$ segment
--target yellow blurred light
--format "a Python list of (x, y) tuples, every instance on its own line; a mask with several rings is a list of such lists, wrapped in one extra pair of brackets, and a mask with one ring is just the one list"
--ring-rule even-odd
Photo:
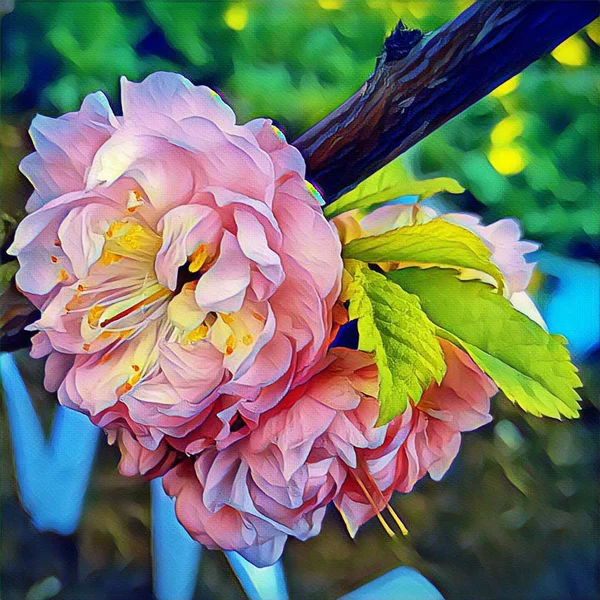
[(574, 35), (566, 40), (552, 51), (552, 56), (561, 64), (569, 66), (581, 66), (587, 63), (589, 55), (589, 49), (585, 41), (578, 36)]
[(500, 121), (493, 129), (490, 135), (490, 139), (493, 145), (498, 146), (502, 146), (510, 144), (513, 141), (523, 132), (524, 128), (523, 122), (517, 115), (511, 115)]
[(409, 20), (412, 16), (404, 0), (395, 0), (391, 2), (390, 1), (389, 6), (393, 13), (397, 18), (406, 20), (408, 16)]
[(493, 90), (489, 95), (496, 97), (501, 97), (506, 95), (514, 91), (518, 87), (520, 79), (520, 75), (517, 75), (512, 78), (508, 80)]
[(523, 151), (517, 147), (505, 147), (501, 148), (492, 148), (488, 155), (488, 159), (495, 170), (502, 175), (514, 175), (522, 171), (526, 167), (526, 162)]
[(421, 19), (427, 16), (432, 12), (430, 3), (421, 1), (417, 2), (408, 2), (408, 8), (411, 14), (417, 19)]
[(339, 10), (344, 5), (344, 0), (318, 0), (319, 6), (325, 10)]
[(588, 36), (596, 45), (600, 45), (600, 20), (596, 19), (586, 28), (586, 32)]
[(14, 148), (19, 148), (23, 146), (23, 142), (21, 138), (19, 128), (5, 124), (0, 127), (0, 145), (7, 147)]
[(245, 5), (240, 3), (237, 3), (230, 6), (223, 15), (224, 22), (232, 29), (238, 31), (242, 30), (246, 27), (248, 19), (248, 11)]

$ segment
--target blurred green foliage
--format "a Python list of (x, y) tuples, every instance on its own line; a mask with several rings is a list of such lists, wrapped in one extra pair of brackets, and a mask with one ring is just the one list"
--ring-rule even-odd
[[(290, 0), (279, 2), (94, 2), (38, 2), (23, 0), (3, 23), (3, 64), (1, 97), (7, 124), (20, 114), (28, 119), (33, 111), (53, 115), (77, 109), (84, 95), (101, 88), (118, 105), (118, 76), (138, 80), (158, 69), (173, 70), (218, 89), (243, 121), (258, 116), (271, 116), (294, 138), (337, 106), (360, 86), (372, 69), (384, 38), (400, 17), (410, 26), (429, 31), (450, 19), (471, 2), (454, 0), (410, 2), (387, 0)], [(488, 219), (509, 215), (522, 219), (528, 236), (541, 241), (551, 250), (589, 256), (597, 251), (599, 224), (596, 211), (600, 186), (598, 172), (598, 116), (600, 88), (596, 70), (600, 27), (595, 23), (569, 40), (559, 51), (530, 67), (510, 87), (489, 96), (418, 145), (409, 155), (413, 169), (424, 175), (453, 176), (470, 190)]]
[[(413, 156), (425, 174), (442, 172), (459, 180), (484, 206), (486, 220), (494, 220), (506, 216), (514, 216), (521, 220), (528, 237), (541, 241), (547, 249), (577, 256), (596, 252), (600, 225), (598, 201), (600, 193), (600, 180), (598, 168), (598, 136), (599, 82), (595, 65), (563, 66), (551, 56), (529, 67), (515, 82), (515, 89), (506, 93), (492, 94), (430, 136), (414, 150)], [(577, 39), (591, 46), (593, 42), (580, 33)], [(599, 49), (594, 45), (593, 51), (596, 56)]]
[[(15, 11), (2, 19), (1, 121), (0, 138), (3, 211), (19, 219), (30, 190), (16, 165), (32, 149), (26, 131), (35, 112), (54, 116), (77, 108), (85, 94), (102, 89), (119, 111), (118, 77), (138, 80), (158, 69), (176, 71), (218, 90), (243, 121), (258, 116), (273, 117), (292, 139), (324, 116), (360, 87), (372, 70), (385, 36), (401, 17), (409, 26), (429, 31), (457, 15), (470, 1), (300, 0), (229, 2), (41, 2), (17, 0)], [(460, 457), (442, 483), (423, 481), (411, 495), (394, 497), (394, 505), (412, 530), (409, 540), (389, 541), (374, 520), (352, 542), (332, 510), (322, 535), (306, 543), (291, 541), (284, 559), (293, 598), (334, 598), (400, 563), (413, 566), (431, 578), (449, 599), (586, 600), (597, 596), (597, 435), (598, 353), (583, 363), (585, 408), (580, 421), (564, 423), (524, 416), (502, 398), (495, 401), (494, 423), (465, 437)], [(427, 138), (407, 154), (406, 162), (418, 177), (453, 176), (469, 191), (455, 201), (459, 207), (481, 213), (487, 221), (508, 215), (521, 218), (528, 237), (542, 241), (550, 251), (590, 258), (598, 252), (598, 134), (600, 27), (597, 22)], [(12, 476), (4, 477), (0, 489), (2, 506), (1, 567), (4, 599), (22, 599), (34, 585), (62, 587), (55, 598), (150, 598), (149, 489), (139, 481), (118, 476), (116, 449), (102, 445), (93, 477), (81, 529), (72, 539), (35, 532), (19, 506)], [(198, 586), (199, 598), (243, 598), (220, 553), (206, 553)], [(42, 416), (49, 425), (56, 397), (42, 391), (42, 363), (21, 355), (21, 366)], [(13, 475), (6, 423), (2, 417), (2, 473)]]

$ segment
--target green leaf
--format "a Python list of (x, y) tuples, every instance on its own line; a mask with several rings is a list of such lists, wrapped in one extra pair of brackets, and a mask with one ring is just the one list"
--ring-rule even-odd
[(324, 209), (325, 216), (329, 219), (348, 211), (355, 209), (372, 209), (381, 204), (406, 196), (416, 195), (421, 200), (440, 192), (448, 192), (456, 194), (462, 193), (464, 189), (459, 183), (452, 179), (444, 177), (418, 181), (411, 178), (403, 167), (398, 159), (396, 159), (365, 180), (355, 188), (332, 203)]
[(362, 238), (351, 241), (343, 249), (343, 257), (370, 262), (391, 262), (409, 263), (404, 266), (414, 266), (425, 268), (435, 266), (447, 268), (473, 269), (491, 276), (497, 283), (501, 292), (504, 285), (503, 275), (491, 260), (491, 252), (478, 236), (465, 228), (447, 221), (441, 218), (437, 218), (423, 224), (401, 227), (379, 235)]
[(379, 373), (380, 383), (379, 397), (380, 409), (378, 424), (385, 424), (406, 409), (409, 397), (415, 404), (420, 400), (422, 393), (434, 379), (440, 383), (445, 371), (445, 364), (441, 348), (435, 334), (435, 327), (421, 309), (418, 299), (390, 281), (383, 275), (369, 269), (366, 264), (356, 261), (347, 261), (347, 267), (353, 279), (348, 288), (349, 297), (349, 319), (358, 319), (359, 349), (374, 353)]
[(574, 388), (581, 386), (576, 367), (571, 363), (564, 338), (549, 334), (537, 324), (514, 308), (509, 301), (487, 284), (477, 281), (460, 281), (452, 271), (433, 268), (426, 270), (409, 268), (387, 273), (388, 278), (409, 292), (417, 295), (426, 314), (440, 328), (438, 334), (463, 348), (480, 368), (492, 378), (509, 399), (517, 404), (524, 410), (537, 416), (566, 417), (573, 418), (578, 416), (580, 398)]
[(11, 282), (19, 268), (18, 260), (13, 260), (6, 263), (0, 264), (0, 294), (4, 293), (9, 286)]
[(16, 226), (16, 220), (3, 211), (0, 210), (0, 243), (4, 243), (8, 236)]

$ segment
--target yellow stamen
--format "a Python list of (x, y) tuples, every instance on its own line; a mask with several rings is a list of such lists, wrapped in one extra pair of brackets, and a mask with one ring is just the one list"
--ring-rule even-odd
[(227, 339), (226, 342), (226, 352), (225, 350), (226, 355), (230, 355), (233, 353), (235, 346), (235, 338), (232, 333)]
[(118, 239), (117, 243), (124, 249), (129, 250), (139, 250), (141, 239), (145, 232), (143, 228), (140, 224), (131, 224)]
[(191, 273), (195, 273), (199, 271), (202, 267), (206, 261), (208, 255), (205, 244), (200, 244), (196, 250), (188, 257), (190, 264), (188, 268)]
[(60, 269), (59, 274), (59, 280), (63, 282), (67, 281), (69, 279), (69, 275), (67, 271), (63, 268), (64, 269)]
[(187, 341), (191, 343), (196, 342), (205, 338), (209, 331), (209, 327), (204, 323), (202, 323), (194, 329), (188, 333), (187, 337)]
[(366, 487), (358, 476), (356, 472), (353, 471), (352, 473), (356, 481), (365, 495), (365, 496), (375, 513), (382, 526), (388, 535), (393, 538), (395, 534), (389, 526), (381, 514), (381, 513), (369, 492)]
[(221, 318), (226, 324), (230, 325), (233, 323), (234, 319), (232, 315), (225, 313), (219, 313)]
[(126, 223), (121, 221), (117, 221), (111, 223), (105, 235), (107, 238), (111, 238), (123, 228), (126, 224)]
[(242, 337), (242, 343), (246, 345), (248, 345), (252, 344), (253, 340), (253, 336), (251, 334), (247, 334)]
[(116, 392), (119, 397), (124, 394), (130, 391), (139, 381), (141, 377), (141, 373), (137, 373), (129, 378), (127, 382), (117, 388)]
[(116, 260), (112, 255), (137, 259), (146, 258), (153, 260), (161, 245), (162, 241), (160, 237), (148, 228), (143, 227), (140, 223), (136, 223), (124, 221), (112, 222), (105, 234), (106, 242), (104, 253), (102, 259), (107, 253), (105, 264), (110, 264)]
[(365, 472), (370, 481), (379, 494), (381, 499), (385, 504), (390, 514), (398, 526), (403, 536), (407, 536), (409, 534), (408, 530), (405, 525), (394, 510), (389, 502), (385, 500), (382, 492), (369, 471), (365, 468)]
[(390, 514), (398, 526), (403, 536), (408, 536), (409, 532), (405, 525), (394, 510), (389, 502), (388, 502), (386, 506)]
[(105, 249), (102, 254), (100, 258), (100, 263), (106, 266), (110, 265), (121, 260), (123, 257)]
[(88, 321), (89, 325), (93, 327), (98, 325), (99, 320), (104, 312), (105, 309), (99, 305), (97, 305), (92, 307), (89, 311), (88, 316)]

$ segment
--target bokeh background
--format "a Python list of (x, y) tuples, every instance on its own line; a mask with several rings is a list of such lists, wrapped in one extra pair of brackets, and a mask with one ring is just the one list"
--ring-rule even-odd
[[(404, 163), (417, 177), (446, 176), (455, 178), (470, 191), (458, 197), (442, 199), (457, 208), (479, 213), (488, 222), (508, 215), (521, 219), (526, 236), (545, 245), (532, 290), (554, 330), (569, 335), (585, 386), (582, 418), (572, 422), (541, 420), (522, 414), (500, 396), (493, 405), (494, 422), (465, 438), (459, 458), (441, 483), (423, 480), (411, 495), (394, 497), (393, 505), (409, 525), (410, 539), (391, 542), (374, 519), (352, 542), (332, 510), (319, 537), (304, 543), (290, 541), (283, 557), (292, 598), (333, 599), (400, 564), (414, 567), (430, 578), (448, 599), (589, 600), (598, 596), (598, 399), (600, 356), (598, 348), (599, 229), (600, 225), (598, 144), (600, 24), (596, 21), (405, 154)], [(352, 94), (371, 72), (384, 38), (399, 19), (428, 32), (457, 15), (469, 1), (316, 0), (264, 2), (17, 1), (15, 9), (1, 21), (1, 96), (2, 210), (19, 220), (30, 189), (16, 165), (32, 149), (26, 132), (35, 113), (53, 116), (78, 108), (84, 94), (103, 89), (119, 111), (118, 77), (139, 80), (154, 70), (172, 70), (217, 89), (242, 120), (270, 115), (292, 140)], [(73, 537), (35, 531), (18, 502), (5, 413), (0, 405), (2, 480), (0, 485), (1, 521), (1, 593), (5, 599), (41, 599), (38, 584), (51, 576), (60, 581), (52, 598), (151, 598), (149, 486), (144, 482), (117, 474), (118, 451), (102, 443), (93, 472), (81, 526)], [(198, 598), (225, 599), (244, 598), (220, 552), (204, 553), (198, 585)], [(46, 429), (50, 426), (56, 398), (42, 390), (42, 361), (33, 361), (22, 350), (17, 358)]]

